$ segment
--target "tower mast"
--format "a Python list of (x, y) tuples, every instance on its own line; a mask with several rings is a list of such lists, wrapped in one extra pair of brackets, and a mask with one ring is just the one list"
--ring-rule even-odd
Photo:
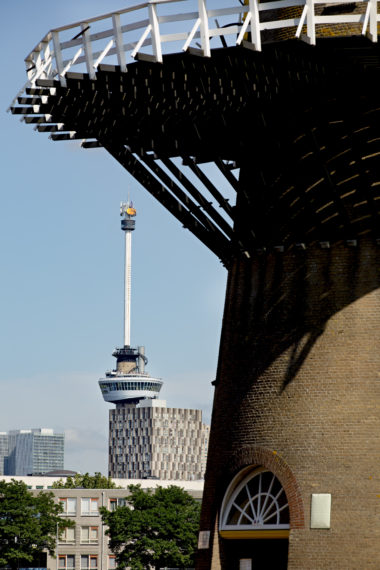
[(120, 215), (122, 216), (121, 227), (125, 234), (125, 261), (124, 284), (124, 346), (130, 346), (130, 326), (131, 304), (131, 276), (132, 236), (132, 232), (135, 228), (135, 221), (133, 218), (136, 214), (136, 209), (133, 208), (133, 203), (129, 201), (127, 202), (122, 202), (120, 208)]
[(99, 379), (99, 384), (104, 400), (119, 405), (130, 405), (135, 406), (143, 399), (157, 399), (163, 382), (156, 378), (152, 378), (144, 369), (148, 361), (145, 355), (145, 346), (139, 346), (135, 348), (131, 347), (130, 328), (131, 300), (131, 266), (132, 232), (135, 228), (135, 222), (136, 210), (130, 200), (120, 204), (121, 228), (125, 234), (124, 300), (124, 342), (123, 346), (114, 350), (112, 354), (116, 359), (116, 369), (106, 372), (105, 378)]

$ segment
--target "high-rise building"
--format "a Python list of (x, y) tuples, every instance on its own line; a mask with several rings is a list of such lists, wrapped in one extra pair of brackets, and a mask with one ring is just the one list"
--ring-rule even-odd
[(173, 480), (194, 480), (203, 478), (209, 426), (202, 423), (202, 410), (191, 409), (168, 408), (165, 401), (147, 398), (135, 406), (124, 405), (110, 411), (110, 429), (109, 472), (111, 477), (124, 478), (139, 478), (150, 477)]
[(112, 477), (137, 479), (147, 477), (178, 480), (193, 480), (202, 478), (205, 470), (205, 459), (207, 455), (209, 426), (202, 423), (202, 410), (171, 408), (166, 407), (166, 401), (158, 399), (163, 382), (159, 379), (153, 378), (145, 372), (146, 359), (144, 347), (132, 348), (130, 344), (131, 259), (131, 234), (135, 227), (135, 219), (136, 211), (131, 203), (122, 203), (121, 209), (122, 220), (121, 227), (125, 234), (125, 295), (124, 318), (124, 347), (115, 349), (113, 353), (117, 362), (115, 370), (106, 373), (105, 377), (98, 381), (105, 401), (116, 404), (116, 409), (110, 410), (109, 421), (109, 475)]
[(0, 432), (0, 475), (3, 475), (7, 473), (8, 467), (8, 434), (5, 432)]
[(6, 474), (11, 475), (22, 475), (39, 474), (58, 469), (63, 469), (64, 465), (64, 434), (54, 433), (53, 429), (43, 428), (36, 429), (12, 430), (8, 434), (8, 462)]

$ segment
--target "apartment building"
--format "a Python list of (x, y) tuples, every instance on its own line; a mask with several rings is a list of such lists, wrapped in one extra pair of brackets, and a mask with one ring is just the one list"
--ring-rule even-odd
[(53, 492), (56, 501), (63, 506), (63, 517), (68, 517), (75, 521), (75, 527), (67, 529), (62, 535), (57, 537), (56, 558), (47, 555), (46, 566), (47, 570), (111, 570), (116, 568), (115, 556), (108, 547), (108, 538), (105, 532), (106, 528), (103, 524), (99, 511), (102, 506), (112, 510), (124, 504), (128, 493), (127, 487), (132, 483), (139, 484), (144, 488), (166, 487), (172, 485), (178, 485), (186, 490), (194, 498), (201, 501), (203, 492), (203, 480), (195, 481), (170, 481), (113, 479), (116, 485), (124, 488), (110, 489), (52, 489), (53, 482), (59, 481), (60, 477), (16, 477), (4, 476), (0, 478), (9, 481), (13, 479), (24, 481), (33, 494), (46, 490)]
[(165, 480), (176, 480), (187, 481), (201, 479), (204, 475), (208, 444), (209, 426), (202, 423), (202, 411), (195, 409), (167, 408), (165, 400), (144, 399), (135, 406), (131, 405), (118, 405), (116, 409), (110, 410), (109, 439), (109, 476), (133, 479), (139, 479), (145, 477), (154, 477)]

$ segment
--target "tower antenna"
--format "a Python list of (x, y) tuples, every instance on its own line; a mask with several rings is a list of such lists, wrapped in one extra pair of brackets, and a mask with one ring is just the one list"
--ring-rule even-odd
[(130, 326), (131, 304), (131, 272), (132, 242), (132, 232), (135, 228), (135, 220), (133, 219), (136, 215), (136, 210), (133, 206), (133, 204), (128, 197), (128, 202), (121, 202), (120, 209), (120, 215), (122, 216), (121, 227), (125, 234), (125, 260), (124, 283), (124, 346), (130, 346)]

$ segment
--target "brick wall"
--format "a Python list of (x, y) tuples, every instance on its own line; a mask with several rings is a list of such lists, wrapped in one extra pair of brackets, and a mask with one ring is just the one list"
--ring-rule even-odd
[[(230, 271), (219, 362), (201, 528), (214, 531), (216, 516), (224, 493), (233, 476), (246, 465), (262, 464), (276, 473), (288, 493), (292, 482), (291, 504), (298, 502), (297, 518), (291, 518), (288, 568), (301, 570), (365, 568), (378, 568), (380, 557), (380, 336), (380, 248), (374, 240), (362, 238), (354, 248), (341, 242), (323, 250), (318, 244), (300, 251), (294, 250), (282, 253), (265, 253), (254, 258), (237, 260)], [(311, 493), (332, 493), (331, 530), (309, 530)], [(223, 542), (220, 557), (215, 549), (201, 550), (197, 568), (223, 568)]]

